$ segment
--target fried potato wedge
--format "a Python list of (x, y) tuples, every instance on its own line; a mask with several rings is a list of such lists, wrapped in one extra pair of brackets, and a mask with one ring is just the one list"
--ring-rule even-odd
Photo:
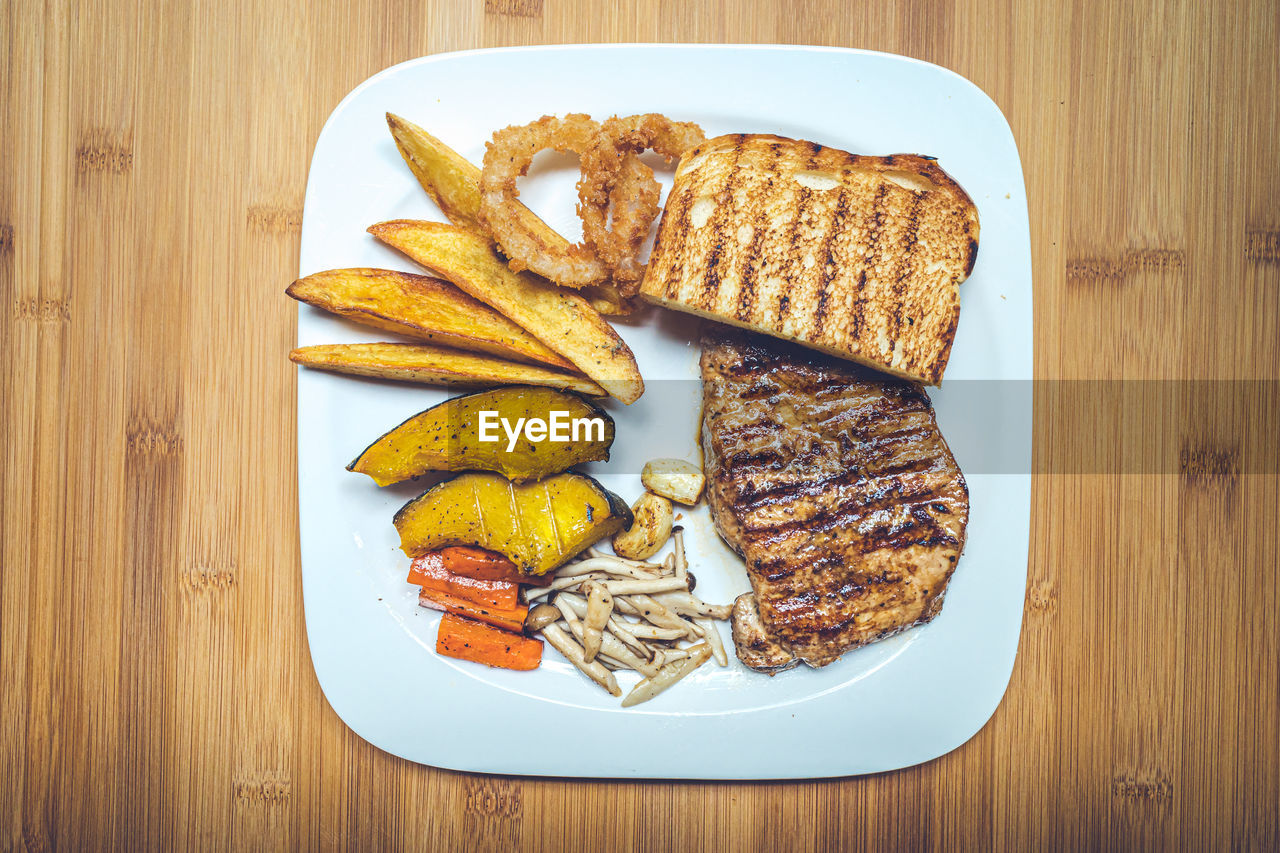
[(295, 363), (308, 367), (356, 375), (429, 385), (476, 386), (515, 384), (541, 385), (598, 396), (605, 395), (604, 389), (587, 378), (538, 366), (507, 361), (489, 356), (418, 344), (369, 343), (308, 346), (291, 351), (288, 358)]
[(318, 308), (337, 314), (358, 323), (435, 344), (574, 371), (572, 363), (552, 350), (507, 318), (445, 281), (432, 277), (384, 269), (352, 268), (320, 272), (295, 281), (286, 291), (289, 296)]
[[(419, 126), (389, 112), (385, 117), (390, 131), (403, 158), (423, 188), (452, 223), (488, 237), (488, 232), (479, 219), (481, 169)], [(607, 314), (628, 314), (635, 310), (638, 303), (624, 297), (612, 283), (585, 287), (579, 291), (599, 312)], [(516, 202), (517, 215), (521, 217), (524, 226), (546, 244), (566, 250), (570, 242), (523, 204)]]
[(487, 238), (457, 226), (414, 220), (393, 220), (368, 227), (369, 233), (508, 317), (561, 355), (619, 400), (630, 405), (642, 395), (645, 387), (632, 352), (614, 330), (581, 296), (530, 274), (512, 272)]
[[(614, 437), (614, 422), (601, 408), (573, 394), (545, 387), (511, 386), (455, 397), (411, 417), (379, 438), (348, 466), (350, 471), (367, 474), (381, 487), (433, 471), (492, 470), (514, 481), (536, 480), (588, 461), (607, 460)], [(541, 421), (545, 440), (534, 442), (529, 437), (531, 426), (520, 432), (520, 426)], [(499, 418), (518, 433), (513, 439), (500, 424)]]
[(555, 475), (533, 483), (515, 484), (494, 473), (467, 473), (438, 484), (404, 506), (396, 515), (393, 522), (400, 535), (402, 551), (412, 557), (449, 545), (473, 545), (503, 554), (527, 575), (544, 575), (588, 547), (631, 523), (631, 513), (625, 502), (588, 476), (570, 472)]
[(419, 126), (392, 113), (386, 113), (386, 121), (401, 155), (421, 185), (450, 221), (457, 225), (480, 232), (485, 231), (479, 218), (480, 200), (480, 169)]

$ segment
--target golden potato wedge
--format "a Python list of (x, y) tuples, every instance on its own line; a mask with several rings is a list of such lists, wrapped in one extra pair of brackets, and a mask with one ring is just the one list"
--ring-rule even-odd
[(291, 361), (304, 366), (349, 374), (429, 385), (476, 386), (515, 384), (541, 385), (598, 396), (605, 395), (605, 390), (588, 378), (543, 367), (507, 361), (488, 356), (426, 345), (389, 343), (368, 343), (309, 346), (295, 349), (288, 354)]
[(324, 271), (295, 281), (285, 292), (293, 298), (359, 323), (427, 342), (470, 351), (483, 352), (518, 361), (549, 365), (569, 371), (575, 370), (572, 364), (511, 321), (446, 281), (427, 276), (383, 269), (353, 268)]
[[(400, 153), (423, 188), (453, 224), (489, 236), (479, 217), (480, 199), (480, 169), (419, 126), (391, 113), (386, 113), (386, 120)], [(584, 287), (580, 292), (599, 312), (609, 314), (628, 314), (635, 310), (638, 301), (625, 299), (612, 283)], [(564, 250), (571, 244), (543, 220), (521, 203), (516, 202), (516, 209), (526, 228), (537, 235), (545, 244)]]
[[(537, 480), (584, 462), (607, 460), (615, 429), (613, 420), (601, 408), (573, 394), (545, 387), (511, 386), (453, 397), (404, 421), (374, 442), (346, 468), (369, 476), (381, 487), (435, 471), (485, 470), (497, 472), (514, 481)], [(542, 422), (543, 441), (529, 439), (530, 424)], [(516, 432), (513, 438), (506, 429)]]
[(557, 287), (531, 274), (511, 271), (487, 238), (457, 226), (414, 220), (394, 220), (373, 225), (368, 229), (375, 237), (502, 313), (573, 363), (575, 367), (624, 403), (631, 404), (643, 394), (644, 386), (633, 353), (607, 322), (582, 297), (569, 290)]
[(386, 121), (401, 155), (421, 185), (450, 221), (457, 225), (481, 232), (485, 230), (479, 219), (480, 199), (480, 169), (419, 126), (388, 112)]
[(393, 522), (401, 538), (401, 549), (412, 558), (438, 548), (454, 545), (473, 545), (504, 554), (525, 574), (541, 575), (553, 570), (589, 546), (631, 522), (631, 514), (625, 503), (590, 477), (575, 473), (561, 473), (533, 483), (514, 484), (496, 473), (467, 473), (441, 483), (405, 505), (396, 515)]

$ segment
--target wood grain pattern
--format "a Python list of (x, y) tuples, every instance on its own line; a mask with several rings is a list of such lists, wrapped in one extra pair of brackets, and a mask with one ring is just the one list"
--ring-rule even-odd
[[(886, 4), (547, 0), (328, 4), (49, 2), (0, 3), (0, 276), (3, 454), (0, 458), (0, 848), (519, 848), (800, 849), (1279, 846), (1280, 754), (1280, 491), (1236, 435), (1243, 413), (1188, 401), (1164, 443), (1182, 464), (1151, 474), (1052, 473), (1036, 477), (1027, 603), (1019, 658), (1003, 705), (971, 743), (925, 766), (867, 778), (779, 784), (652, 784), (493, 778), (433, 770), (386, 756), (348, 731), (325, 703), (311, 669), (303, 625), (296, 524), (294, 368), (283, 357), (295, 338), (295, 307), (281, 292), (294, 275), (309, 152), (329, 111), (353, 86), (381, 68), (426, 53), (494, 45), (607, 41), (722, 41), (832, 44), (898, 52), (948, 66), (976, 82), (1004, 109), (1020, 146), (1030, 200), (1036, 281), (1036, 375), (1043, 379), (1280, 378), (1280, 5), (1269, 3), (973, 1)], [(1036, 411), (1037, 459), (1067, 459), (1078, 436), (1097, 428), (1042, 400)], [(1119, 425), (1112, 446), (1121, 459), (1139, 439)]]

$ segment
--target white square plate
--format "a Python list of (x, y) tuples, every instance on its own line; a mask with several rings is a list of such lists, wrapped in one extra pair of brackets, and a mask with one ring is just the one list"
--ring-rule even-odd
[[(1024, 595), (1030, 500), (1030, 395), (1022, 395), (988, 424), (1013, 451), (1013, 473), (984, 474), (956, 447), (972, 493), (968, 541), (940, 616), (928, 625), (848, 654), (835, 665), (765, 677), (732, 662), (727, 670), (710, 664), (648, 704), (626, 710), (549, 649), (538, 672), (509, 672), (440, 657), (433, 652), (438, 614), (418, 608), (391, 518), (416, 489), (378, 487), (343, 467), (383, 431), (444, 398), (444, 391), (300, 370), (298, 379), (300, 519), (306, 621), (314, 668), (331, 706), (355, 732), (389, 753), (436, 766), (470, 771), (557, 776), (731, 779), (820, 777), (885, 771), (930, 760), (963, 744), (989, 719), (1004, 692), (1016, 653)], [(385, 126), (387, 110), (420, 124), (477, 163), (493, 130), (549, 114), (583, 112), (599, 117), (656, 111), (701, 124), (709, 136), (732, 132), (776, 133), (867, 154), (932, 154), (977, 202), (983, 231), (976, 269), (962, 288), (962, 315), (944, 387), (933, 395), (943, 433), (967, 416), (963, 379), (1030, 380), (1032, 373), (1032, 295), (1027, 211), (1020, 162), (1012, 134), (997, 106), (972, 83), (940, 67), (896, 56), (843, 49), (773, 46), (673, 46), (623, 45), (489, 50), (427, 57), (389, 68), (359, 86), (333, 111), (316, 144), (306, 195), (300, 264), (302, 275), (336, 267), (377, 266), (414, 270), (413, 265), (366, 234), (367, 225), (393, 218), (444, 219), (404, 165)], [(656, 309), (617, 328), (635, 352), (651, 391), (633, 407), (610, 405), (618, 433), (613, 461), (588, 470), (629, 501), (639, 494), (639, 436), (663, 436), (665, 455), (697, 460), (696, 321)], [(700, 596), (725, 603), (748, 586), (743, 566), (715, 536), (704, 505), (685, 518)], [(522, 196), (568, 236), (577, 237), (572, 174), (553, 168)], [(388, 336), (301, 305), (299, 345), (381, 340)]]

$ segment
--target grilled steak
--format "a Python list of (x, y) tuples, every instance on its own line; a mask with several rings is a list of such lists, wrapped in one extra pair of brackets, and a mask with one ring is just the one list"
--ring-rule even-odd
[(732, 634), (737, 654), (740, 660), (752, 669), (770, 674), (790, 669), (799, 663), (799, 659), (770, 636), (761, 621), (754, 593), (743, 593), (735, 600), (731, 613)]
[(702, 439), (711, 511), (720, 535), (745, 559), (755, 600), (739, 600), (734, 607), (734, 636), (740, 658), (750, 667), (769, 673), (790, 666), (789, 655), (814, 667), (829, 664), (847, 651), (931, 620), (940, 610), (948, 581), (963, 547), (968, 513), (968, 491), (962, 474), (937, 427), (931, 403), (919, 385), (895, 380), (789, 344), (720, 327), (705, 337), (701, 363), (704, 390)]
[(646, 300), (795, 342), (907, 378), (935, 385), (943, 378), (960, 312), (959, 288), (975, 264), (979, 234), (978, 210), (963, 189), (932, 160), (915, 155), (861, 156), (804, 141), (766, 135), (732, 135), (711, 139), (683, 156), (675, 175), (640, 293)]

